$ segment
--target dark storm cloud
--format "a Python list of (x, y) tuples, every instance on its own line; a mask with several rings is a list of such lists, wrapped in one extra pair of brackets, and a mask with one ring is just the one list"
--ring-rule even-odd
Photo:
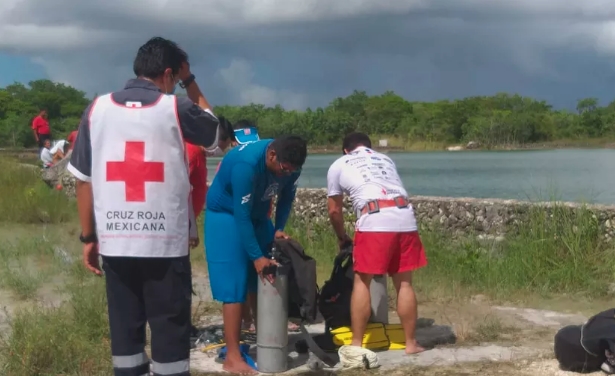
[(130, 76), (132, 60), (138, 46), (155, 34), (177, 40), (189, 53), (195, 70), (214, 103), (242, 103), (253, 101), (297, 107), (326, 105), (333, 97), (346, 95), (356, 89), (375, 94), (391, 89), (411, 100), (434, 100), (507, 91), (540, 97), (558, 106), (572, 106), (579, 97), (594, 96), (610, 101), (613, 82), (611, 54), (615, 49), (615, 30), (611, 20), (615, 18), (615, 3), (596, 0), (573, 2), (535, 0), (505, 1), (472, 0), (408, 1), (387, 0), (335, 2), (324, 0), (287, 1), (274, 7), (270, 1), (145, 1), (137, 2), (56, 0), (7, 0), (0, 8), (0, 50), (17, 52), (34, 58), (45, 67), (51, 78), (68, 82), (92, 93), (114, 89)]

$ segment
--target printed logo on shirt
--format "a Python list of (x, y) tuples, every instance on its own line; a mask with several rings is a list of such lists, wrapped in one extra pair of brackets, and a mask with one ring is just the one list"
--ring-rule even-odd
[(250, 194), (243, 196), (241, 202), (241, 204), (245, 204), (249, 202), (251, 198), (251, 194)]
[(279, 186), (280, 185), (276, 182), (268, 186), (262, 198), (262, 201), (266, 201), (271, 199), (276, 195), (278, 191)]

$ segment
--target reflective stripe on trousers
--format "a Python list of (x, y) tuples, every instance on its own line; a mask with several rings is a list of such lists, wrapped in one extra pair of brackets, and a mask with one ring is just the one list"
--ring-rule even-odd
[(115, 374), (140, 376), (145, 375), (149, 375), (150, 365), (146, 352), (142, 352), (134, 355), (122, 356), (113, 356), (112, 359), (113, 367), (115, 371)]
[(159, 363), (152, 360), (152, 370), (155, 376), (180, 376), (189, 375), (190, 365), (189, 359), (184, 360), (170, 363)]

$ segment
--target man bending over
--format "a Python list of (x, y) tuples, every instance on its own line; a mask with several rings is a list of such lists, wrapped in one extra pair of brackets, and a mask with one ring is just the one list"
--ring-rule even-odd
[[(207, 196), (205, 226), (206, 255), (213, 298), (223, 303), (224, 334), (228, 353), (223, 367), (227, 372), (245, 374), (257, 374), (243, 360), (240, 352), (239, 343), (242, 318), (242, 304), (246, 301), (247, 293), (256, 293), (258, 277), (266, 267), (275, 263), (269, 253), (274, 238), (287, 238), (283, 231), (295, 197), (297, 181), (307, 154), (306, 142), (298, 136), (286, 136), (271, 140), (262, 140), (235, 147), (225, 156), (210, 188)], [(279, 192), (274, 226), (268, 216), (271, 200)]]
[(397, 294), (397, 310), (406, 338), (406, 354), (412, 354), (424, 351), (417, 343), (415, 337), (415, 328), (417, 317), (417, 305), (416, 298), (412, 285), (412, 272), (427, 265), (425, 253), (417, 230), (417, 226), (413, 210), (394, 163), (390, 158), (371, 149), (371, 142), (368, 136), (362, 133), (350, 133), (343, 141), (343, 156), (336, 160), (329, 169), (327, 177), (329, 218), (341, 247), (349, 243), (350, 239), (345, 230), (342, 210), (344, 193), (349, 195), (357, 218), (353, 252), (354, 266), (354, 281), (351, 299), (351, 325), (353, 336), (352, 345), (361, 347), (364, 333), (371, 314), (370, 295), (370, 284), (374, 276), (388, 273), (392, 278)]

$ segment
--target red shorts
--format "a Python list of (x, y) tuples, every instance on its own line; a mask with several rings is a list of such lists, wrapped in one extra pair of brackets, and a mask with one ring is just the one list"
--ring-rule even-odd
[(428, 265), (424, 249), (419, 235), (417, 231), (411, 232), (366, 232), (356, 231), (354, 239), (353, 255), (354, 263), (354, 271), (361, 273), (379, 275), (387, 274), (391, 275), (403, 272), (412, 271)]

